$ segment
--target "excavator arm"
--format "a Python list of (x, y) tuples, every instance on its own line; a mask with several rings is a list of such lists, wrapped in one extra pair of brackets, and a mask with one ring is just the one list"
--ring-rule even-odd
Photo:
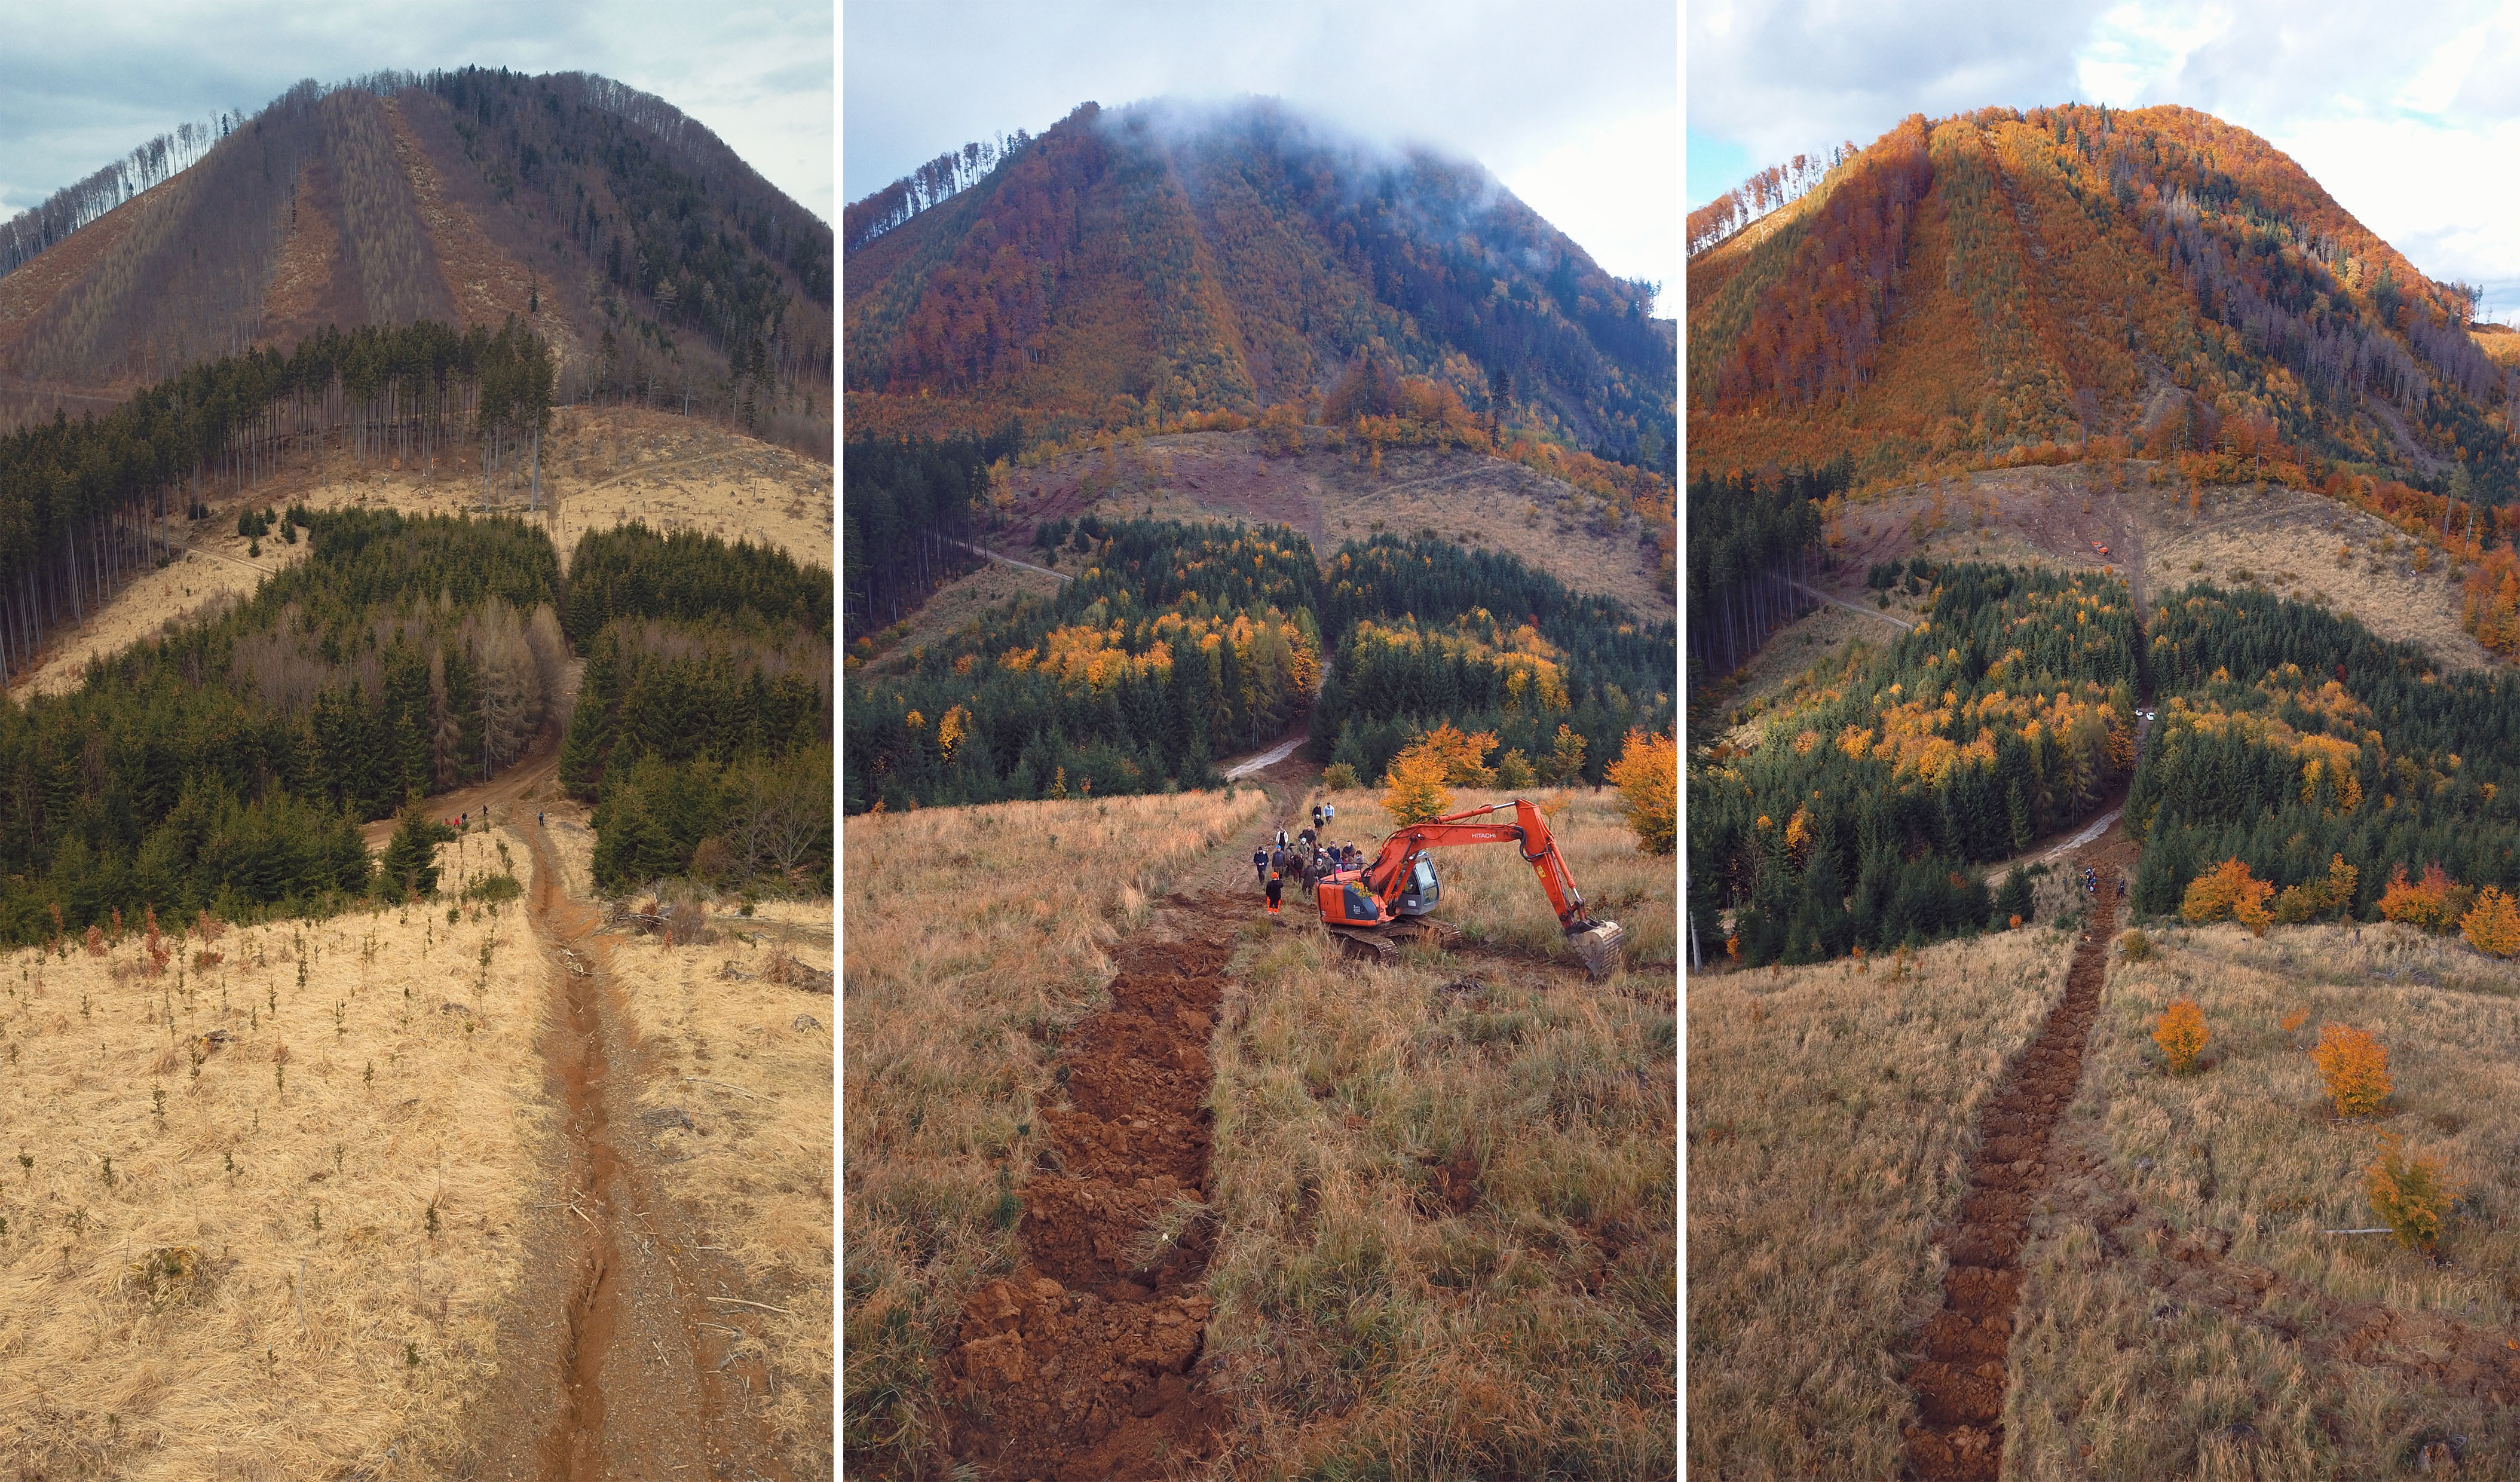
[(1386, 915), (1408, 884), (1415, 860), (1429, 848), (1457, 845), (1510, 842), (1533, 867), (1565, 933), (1596, 976), (1605, 975), (1624, 934), (1616, 923), (1598, 921), (1591, 915), (1540, 810), (1527, 800), (1517, 799), (1451, 815), (1399, 830), (1387, 838), (1374, 860), (1363, 872), (1362, 884), (1374, 895)]

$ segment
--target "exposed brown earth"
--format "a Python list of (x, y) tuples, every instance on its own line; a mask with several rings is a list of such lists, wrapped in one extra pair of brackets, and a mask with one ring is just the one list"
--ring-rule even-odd
[(1022, 1190), (1023, 1264), (1012, 1278), (984, 1283), (966, 1306), (947, 1389), (962, 1413), (952, 1447), (956, 1458), (1001, 1479), (1163, 1477), (1214, 1451), (1225, 1412), (1192, 1369), (1202, 1352), (1210, 1303), (1201, 1288), (1213, 1237), (1205, 1204), (1211, 1145), (1208, 1054), (1238, 903), (1211, 894), (1196, 901), (1173, 896), (1148, 933), (1116, 954), (1111, 1007), (1077, 1025), (1059, 1059), (1070, 1106), (1043, 1111), (1051, 1145)]
[(1981, 1118), (1981, 1144), (1969, 1167), (1969, 1190), (1954, 1223), (1936, 1237), (1950, 1263), (1944, 1280), (1945, 1305), (1923, 1327), (1910, 1376), (1924, 1420), (1905, 1432), (1907, 1462), (1928, 1482), (1992, 1482), (2002, 1468), (2007, 1352), (2021, 1288), (2020, 1253), (2027, 1240), (2031, 1212), (2050, 1179), (2049, 1138), (2079, 1083), (2085, 1043), (2098, 1007), (2119, 902), (2114, 870), (2105, 870), (2063, 994), (2040, 1035), (2007, 1073)]
[(556, 851), (540, 831), (530, 831), (536, 867), (529, 906), (536, 932), (549, 950), (555, 1006), (544, 1041), (548, 1100), (561, 1108), (563, 1133), (528, 1238), (527, 1278), (501, 1317), (499, 1349), (520, 1356), (468, 1424), (473, 1450), (448, 1461), (456, 1475), (565, 1482), (672, 1476), (789, 1478), (742, 1398), (759, 1390), (767, 1378), (758, 1362), (738, 1352), (742, 1329), (728, 1326), (707, 1292), (724, 1283), (672, 1201), (657, 1192), (652, 1141), (629, 1133), (612, 1108), (629, 1103), (613, 1084), (640, 1080), (640, 1058), (623, 1022), (597, 911), (562, 891)]

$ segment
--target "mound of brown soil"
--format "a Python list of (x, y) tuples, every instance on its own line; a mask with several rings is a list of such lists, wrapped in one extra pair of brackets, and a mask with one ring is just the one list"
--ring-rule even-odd
[(1001, 1479), (1155, 1478), (1213, 1450), (1222, 1409), (1190, 1371), (1202, 1351), (1209, 1301), (1199, 1293), (1213, 1235), (1203, 1208), (1211, 1145), (1208, 1050), (1231, 938), (1230, 906), (1211, 899), (1181, 921), (1189, 939), (1141, 941), (1120, 951), (1111, 1007), (1077, 1025), (1059, 1059), (1071, 1106), (1043, 1113), (1051, 1146), (1022, 1192), (1024, 1265), (1014, 1278), (984, 1283), (967, 1304), (945, 1386), (959, 1413), (954, 1457)]

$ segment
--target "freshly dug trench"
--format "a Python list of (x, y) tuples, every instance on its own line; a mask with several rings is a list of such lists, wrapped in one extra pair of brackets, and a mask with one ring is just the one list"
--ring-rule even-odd
[(1981, 1139), (1958, 1220), (1937, 1236), (1948, 1257), (1944, 1307), (1922, 1327), (1910, 1379), (1925, 1422), (1909, 1427), (1904, 1436), (1908, 1467), (1926, 1482), (1994, 1482), (2002, 1464), (2007, 1354), (2022, 1282), (2019, 1262), (2035, 1201), (2051, 1179), (2050, 1135), (2079, 1085), (2084, 1051), (2097, 1008), (2119, 905), (2113, 870), (2102, 879), (2070, 969), (2065, 993), (2038, 1038), (2010, 1069), (1981, 1118)]
[(1204, 1205), (1212, 1135), (1206, 1101), (1214, 1075), (1207, 1055), (1238, 901), (1212, 896), (1165, 914), (1182, 940), (1142, 939), (1119, 951), (1110, 1008), (1088, 1018), (1068, 1037), (1060, 1060), (1072, 1108), (1043, 1112), (1050, 1149), (1022, 1191), (1024, 1264), (1014, 1277), (982, 1284), (968, 1301), (944, 1387), (959, 1413), (951, 1449), (956, 1460), (1001, 1478), (1131, 1479), (1156, 1477), (1214, 1450), (1222, 1409), (1191, 1371), (1202, 1348), (1210, 1302), (1199, 1292), (1213, 1236)]

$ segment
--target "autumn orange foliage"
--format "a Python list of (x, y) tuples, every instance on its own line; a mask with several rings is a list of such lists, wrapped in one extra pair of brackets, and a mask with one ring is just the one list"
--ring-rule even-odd
[(2322, 1025), (2319, 1042), (2311, 1053), (2339, 1118), (2375, 1115), (2386, 1106), (2393, 1086), (2387, 1069), (2387, 1052), (2368, 1031), (2331, 1022)]
[(2197, 1003), (2190, 997), (2172, 1002), (2160, 1017), (2152, 1037), (2163, 1053), (2171, 1071), (2183, 1074), (2193, 1069), (2198, 1055), (2210, 1039), (2210, 1032)]
[(2248, 926), (2256, 934), (2263, 935), (2271, 920), (2266, 909), (2266, 900), (2273, 891), (2272, 883), (2254, 878), (2247, 866), (2233, 857), (2191, 882), (2183, 896), (2181, 915), (2191, 923), (2203, 924), (2229, 917)]
[(2458, 924), (2468, 908), (2473, 892), (2451, 879), (2438, 864), (2427, 864), (2418, 881), (2408, 881), (2404, 864), (2397, 866), (2377, 904), (2383, 919), (2412, 924), (2434, 933), (2446, 933)]
[(2490, 883), (2480, 890), (2473, 906), (2460, 921), (2462, 937), (2480, 953), (2498, 958), (2508, 958), (2520, 953), (2520, 902)]

